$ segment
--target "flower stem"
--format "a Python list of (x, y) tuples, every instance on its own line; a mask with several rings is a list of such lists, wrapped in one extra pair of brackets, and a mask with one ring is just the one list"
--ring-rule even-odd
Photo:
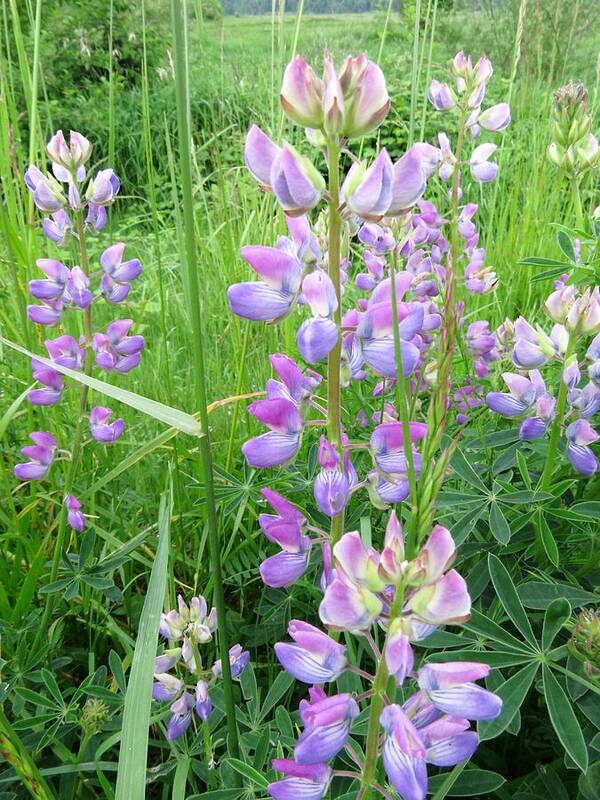
[[(380, 718), (384, 703), (384, 697), (389, 676), (385, 655), (385, 651), (387, 644), (387, 635), (373, 684), (373, 693), (369, 717), (364, 767), (362, 773), (362, 781), (363, 797), (367, 800), (371, 788), (375, 788), (376, 770), (379, 752), (379, 736)], [(388, 623), (388, 630), (390, 629), (394, 620), (401, 612), (403, 606), (405, 589), (403, 585), (399, 585), (397, 588)]]
[[(73, 436), (70, 459), (68, 463), (64, 487), (64, 495), (71, 494), (79, 464), (83, 438), (84, 422), (88, 403), (89, 389), (88, 385), (81, 385), (79, 408), (75, 430)], [(67, 508), (62, 508), (61, 515), (54, 547), (49, 581), (50, 585), (55, 582), (57, 578), (61, 557), (64, 551), (67, 529)], [(93, 353), (91, 348), (92, 338), (92, 305), (83, 311), (84, 329), (86, 344), (84, 366), (84, 374), (89, 376), (92, 370), (93, 360)], [(76, 212), (76, 225), (80, 254), (80, 265), (85, 275), (89, 276), (90, 267), (84, 226), (83, 211)], [(49, 620), (55, 605), (55, 594), (48, 594), (40, 625), (37, 631), (32, 647), (32, 654), (36, 651), (41, 638), (47, 633)]]
[[(555, 464), (556, 455), (567, 402), (568, 388), (564, 381), (561, 380), (558, 394), (555, 417), (552, 426), (546, 459), (544, 467), (539, 483), (539, 490), (546, 492), (549, 488)], [(574, 351), (576, 344), (576, 335), (571, 333), (569, 339), (564, 359), (565, 364)]]
[[(341, 417), (340, 380), (342, 338), (341, 321), (341, 291), (340, 268), (341, 240), (342, 221), (339, 211), (339, 145), (335, 139), (329, 138), (327, 142), (327, 159), (329, 183), (329, 200), (328, 273), (334, 287), (337, 300), (337, 307), (334, 313), (334, 320), (338, 330), (338, 337), (336, 343), (328, 357), (327, 376), (327, 427), (329, 439), (342, 457), (341, 439), (342, 433)], [(342, 513), (332, 518), (331, 525), (331, 544), (333, 547), (343, 534), (344, 524), (344, 514)]]
[[(433, 469), (433, 456), (439, 450), (447, 423), (448, 403), (450, 388), (450, 377), (452, 361), (457, 339), (459, 319), (456, 308), (456, 288), (460, 241), (458, 227), (460, 188), (460, 171), (467, 116), (467, 111), (463, 109), (459, 118), (458, 133), (455, 156), (456, 160), (453, 176), (451, 195), (451, 241), (446, 270), (444, 306), (445, 313), (440, 336), (436, 386), (429, 406), (427, 422), (427, 435), (423, 442), (421, 460), (421, 478), (419, 482), (419, 502), (415, 513), (411, 517), (407, 532), (407, 554), (409, 558), (414, 556), (422, 540), (431, 528), (435, 499), (443, 479), (444, 469)], [(440, 459), (440, 467), (443, 467), (443, 459)]]
[(573, 200), (576, 223), (577, 228), (581, 229), (584, 225), (584, 218), (581, 200), (580, 189), (580, 179), (574, 175), (571, 180), (571, 188)]

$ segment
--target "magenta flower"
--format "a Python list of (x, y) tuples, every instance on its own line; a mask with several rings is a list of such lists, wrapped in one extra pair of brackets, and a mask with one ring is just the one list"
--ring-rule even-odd
[(85, 517), (81, 511), (81, 504), (75, 495), (70, 494), (66, 495), (64, 503), (67, 510), (67, 521), (70, 527), (77, 532), (81, 532), (85, 529), (86, 525)]
[(104, 444), (113, 443), (121, 436), (125, 428), (125, 424), (123, 419), (119, 418), (110, 423), (108, 421), (112, 415), (112, 410), (109, 408), (98, 406), (92, 409), (89, 416), (90, 432), (95, 440)]
[(45, 346), (51, 359), (57, 364), (75, 370), (82, 370), (85, 354), (85, 349), (71, 336), (67, 335), (63, 335), (51, 340), (45, 340)]
[(275, 654), (286, 671), (298, 680), (305, 683), (318, 685), (336, 680), (346, 667), (346, 648), (317, 628), (305, 622), (298, 620), (291, 620), (288, 626), (288, 633), (295, 642), (280, 642), (275, 644)]
[(447, 714), (464, 717), (470, 720), (487, 720), (496, 718), (501, 713), (502, 701), (496, 695), (473, 682), (487, 676), (491, 668), (487, 664), (468, 662), (447, 662), (439, 664), (427, 664), (418, 671), (417, 680), (419, 687), (433, 706), (440, 711)]
[(44, 212), (54, 213), (65, 207), (67, 202), (60, 184), (56, 179), (48, 174), (44, 175), (37, 167), (30, 165), (24, 175), (24, 180), (33, 197), (34, 202), (38, 209)]
[(52, 241), (60, 246), (64, 244), (68, 236), (72, 231), (72, 223), (67, 213), (64, 209), (60, 209), (49, 217), (45, 217), (42, 224), (44, 234)]
[(350, 483), (347, 475), (340, 467), (340, 458), (338, 453), (326, 438), (322, 435), (319, 450), (318, 459), (321, 469), (315, 480), (313, 489), (316, 503), (320, 511), (329, 517), (333, 517), (342, 513), (349, 501)]
[(64, 293), (64, 300), (65, 304), (73, 305), (85, 310), (90, 306), (93, 301), (93, 295), (89, 288), (89, 279), (79, 266), (73, 266), (69, 272)]
[(346, 204), (351, 211), (363, 219), (377, 221), (385, 215), (392, 201), (393, 166), (385, 147), (380, 152), (368, 169), (362, 164), (354, 163), (348, 173), (342, 187), (342, 191)]
[(96, 366), (106, 371), (116, 371), (122, 373), (127, 373), (138, 365), (141, 359), (141, 353), (144, 348), (144, 340), (141, 335), (127, 336), (128, 332), (133, 324), (133, 320), (117, 320), (110, 324), (105, 333), (95, 333), (92, 340), (92, 347), (96, 355)]
[(122, 260), (125, 247), (125, 243), (118, 243), (106, 249), (100, 257), (100, 263), (104, 273), (101, 283), (101, 291), (109, 302), (115, 303), (122, 302), (128, 295), (130, 288), (130, 283), (140, 275), (142, 271), (140, 259), (133, 259), (123, 262)]
[(286, 67), (280, 92), (280, 101), (286, 115), (300, 126), (316, 129), (320, 128), (323, 122), (322, 99), (323, 88), (322, 83), (313, 70), (301, 56), (296, 56)]
[(264, 560), (260, 566), (260, 573), (263, 581), (266, 585), (276, 588), (288, 586), (297, 580), (307, 570), (311, 544), (310, 539), (303, 533), (306, 522), (305, 518), (295, 507), (279, 494), (269, 489), (263, 489), (262, 493), (278, 514), (259, 514), (259, 523), (261, 528), (269, 540), (279, 545), (281, 552)]
[(40, 406), (52, 406), (58, 403), (61, 399), (64, 388), (64, 383), (63, 376), (59, 372), (48, 367), (45, 364), (33, 358), (31, 362), (33, 378), (41, 384), (43, 388), (37, 388), (29, 391), (27, 396), (30, 403)]
[(89, 184), (86, 194), (86, 199), (92, 204), (99, 206), (107, 206), (112, 204), (120, 189), (120, 180), (112, 169), (105, 169), (99, 171), (94, 179)]
[(37, 259), (36, 264), (46, 275), (47, 279), (36, 279), (29, 282), (29, 290), (33, 297), (44, 302), (62, 300), (67, 282), (70, 274), (68, 268), (58, 260), (50, 259)]
[(308, 368), (304, 373), (293, 360), (284, 354), (276, 353), (268, 357), (271, 364), (281, 381), (271, 379), (267, 382), (266, 391), (267, 399), (274, 399), (279, 398), (290, 399), (296, 403), (301, 409), (310, 404), (313, 392), (318, 387), (322, 380), (322, 375)]
[(327, 696), (322, 688), (315, 686), (309, 689), (310, 701), (304, 700), (300, 701), (300, 715), (305, 728), (294, 749), (294, 758), (297, 764), (317, 764), (329, 761), (344, 747), (348, 739), (352, 720), (359, 712), (358, 706), (350, 694), (342, 694)]
[(587, 419), (580, 418), (569, 425), (566, 430), (565, 434), (568, 442), (566, 451), (567, 457), (575, 470), (586, 477), (592, 477), (598, 469), (599, 464), (598, 459), (592, 450), (589, 445), (599, 440), (600, 436), (591, 426)]
[(231, 310), (237, 315), (247, 319), (274, 322), (287, 316), (295, 304), (300, 289), (303, 267), (298, 258), (288, 252), (285, 246), (275, 248), (255, 245), (242, 247), (241, 254), (263, 280), (256, 282), (245, 282), (232, 285), (228, 290), (228, 299)]
[(303, 423), (298, 407), (295, 402), (280, 398), (256, 401), (247, 408), (250, 413), (270, 428), (270, 432), (250, 440), (243, 445), (242, 450), (249, 465), (258, 468), (263, 468), (281, 465), (288, 463), (294, 458), (298, 451), (300, 446)]
[(57, 447), (56, 439), (51, 434), (43, 432), (34, 432), (29, 435), (34, 444), (23, 447), (21, 451), (30, 461), (18, 464), (14, 467), (14, 474), (20, 481), (39, 480), (45, 477), (54, 458), (55, 451)]
[(439, 82), (435, 79), (431, 81), (428, 92), (428, 100), (437, 111), (448, 111), (456, 105), (456, 98), (454, 92), (448, 84)]
[(328, 789), (332, 776), (332, 770), (324, 763), (302, 765), (291, 759), (274, 759), (272, 763), (273, 769), (287, 776), (282, 779), (271, 783), (267, 786), (267, 790), (273, 800), (318, 800), (322, 800)]

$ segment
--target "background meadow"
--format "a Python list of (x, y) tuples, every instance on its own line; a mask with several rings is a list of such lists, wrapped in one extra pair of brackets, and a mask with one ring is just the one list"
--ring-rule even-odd
[[(282, 670), (271, 652), (291, 617), (310, 618), (319, 591), (307, 581), (293, 592), (264, 588), (256, 567), (268, 551), (257, 523), (265, 477), (245, 465), (239, 446), (262, 430), (237, 397), (260, 391), (270, 375), (269, 353), (296, 351), (294, 322), (258, 329), (229, 313), (226, 287), (248, 275), (239, 246), (272, 243), (286, 228), (272, 197), (259, 192), (243, 164), (243, 142), (250, 123), (297, 143), (301, 138), (280, 111), (278, 92), (283, 68), (296, 52), (318, 65), (325, 47), (337, 58), (362, 51), (384, 68), (392, 101), (392, 110), (377, 136), (395, 159), (414, 141), (434, 140), (444, 123), (425, 99), (431, 77), (446, 69), (457, 50), (490, 56), (495, 70), (488, 101), (510, 101), (513, 121), (499, 148), (500, 178), (479, 198), (478, 227), (500, 283), (496, 293), (480, 297), (470, 312), (495, 328), (507, 317), (537, 320), (552, 281), (519, 261), (530, 256), (565, 260), (557, 232), (575, 224), (572, 195), (546, 156), (553, 91), (572, 78), (587, 85), (596, 134), (600, 128), (600, 7), (592, 0), (530, 0), (470, 3), (429, 0), (381, 5), (364, 13), (314, 14), (309, 1), (288, 7), (274, 0), (271, 14), (244, 15), (261, 7), (237, 2), (224, 17), (217, 2), (196, 0), (187, 6), (187, 53), (192, 131), (192, 186), (217, 506), (229, 628), (250, 652), (253, 669), (240, 688), (250, 705), (241, 712), (244, 789), (231, 788), (237, 768), (223, 757), (222, 706), (213, 719), (216, 770), (207, 769), (210, 754), (200, 736), (184, 750), (164, 741), (159, 710), (152, 708), (146, 796), (226, 800), (266, 796), (260, 778), (268, 773), (273, 742), (292, 740), (292, 713), (298, 698), (291, 681), (274, 683)], [(0, 775), (0, 799), (28, 796), (23, 768), (49, 781), (48, 798), (114, 797), (124, 697), (153, 563), (162, 565), (170, 609), (177, 593), (212, 595), (214, 574), (209, 563), (205, 487), (197, 472), (198, 441), (114, 400), (109, 403), (127, 423), (126, 433), (113, 448), (84, 447), (78, 494), (93, 519), (91, 553), (60, 566), (58, 583), (48, 586), (50, 544), (57, 533), (62, 497), (52, 484), (18, 486), (11, 472), (29, 430), (59, 431), (77, 417), (78, 393), (69, 388), (57, 409), (32, 409), (24, 399), (32, 381), (28, 357), (0, 344), (0, 685), (4, 747), (17, 752)], [(79, 130), (92, 141), (95, 167), (113, 166), (123, 183), (103, 240), (126, 241), (129, 257), (141, 258), (144, 272), (120, 316), (133, 318), (147, 342), (142, 366), (126, 386), (137, 393), (192, 414), (199, 410), (193, 380), (193, 343), (181, 266), (184, 243), (171, 18), (167, 0), (65, 2), (61, 0), (2, 0), (0, 83), (0, 336), (32, 351), (42, 351), (44, 334), (26, 321), (27, 282), (36, 275), (35, 261), (46, 250), (22, 176), (29, 163), (45, 163), (44, 145), (55, 130)], [(488, 570), (488, 554), (498, 555), (511, 575), (531, 620), (539, 628), (549, 600), (565, 596), (574, 611), (598, 603), (600, 479), (575, 482), (566, 468), (564, 490), (571, 504), (588, 504), (586, 511), (550, 514), (549, 533), (541, 550), (531, 531), (532, 507), (509, 500), (500, 507), (510, 531), (498, 530), (496, 497), (513, 476), (526, 490), (519, 445), (508, 424), (479, 414), (464, 444), (465, 465), (457, 465), (439, 501), (439, 517), (462, 541), (460, 565), (479, 610), (500, 624), (508, 619)], [(500, 738), (482, 743), (475, 760), (479, 772), (459, 785), (460, 796), (523, 800), (548, 796), (594, 800), (600, 796), (600, 715), (597, 695), (581, 679), (584, 669), (572, 655), (560, 680), (572, 703), (580, 702), (576, 723), (583, 730), (591, 765), (586, 776), (573, 769), (573, 755), (548, 720), (540, 674)], [(315, 446), (303, 451), (300, 464), (277, 472), (270, 485), (300, 503), (317, 471)], [(359, 498), (350, 507), (345, 527), (378, 539), (382, 516)], [(581, 184), (586, 216), (600, 203), (597, 170)], [(40, 641), (38, 632), (47, 591), (54, 595), (55, 612)], [(492, 678), (498, 686), (516, 672), (516, 665), (499, 661)], [(157, 558), (158, 532), (170, 530), (169, 553)], [(426, 198), (443, 204), (445, 188), (432, 180)], [(377, 411), (377, 400), (348, 395), (352, 417), (364, 401)], [(457, 796), (439, 781), (434, 797)], [(471, 647), (485, 649), (487, 638), (479, 630)], [(374, 155), (375, 141), (366, 139), (362, 155)], [(139, 773), (131, 797), (141, 797)], [(566, 644), (574, 616), (561, 634)]]

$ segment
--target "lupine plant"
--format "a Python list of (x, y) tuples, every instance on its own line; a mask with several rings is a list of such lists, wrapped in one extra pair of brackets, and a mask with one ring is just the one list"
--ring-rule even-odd
[[(262, 580), (271, 587), (287, 587), (315, 565), (310, 549), (319, 547), (322, 598), (318, 612), (323, 629), (298, 619), (288, 625), (292, 641), (274, 645), (278, 659), (291, 676), (312, 687), (299, 708), (304, 729), (289, 757), (276, 759), (272, 766), (285, 776), (267, 787), (272, 798), (323, 797), (334, 777), (350, 778), (359, 787), (357, 797), (392, 796), (379, 767), (382, 762), (387, 781), (404, 800), (418, 800), (427, 796), (427, 765), (450, 767), (471, 758), (479, 741), (470, 721), (496, 719), (502, 708), (501, 698), (475, 682), (488, 676), (490, 666), (472, 661), (430, 663), (418, 648), (439, 627), (467, 621), (472, 605), (464, 578), (451, 567), (457, 551), (451, 532), (435, 522), (435, 502), (459, 436), (446, 440), (454, 404), (463, 426), (482, 391), (476, 384), (498, 357), (496, 339), (484, 320), (465, 327), (464, 312), (469, 296), (492, 292), (497, 284), (472, 220), (478, 208), (462, 195), (465, 169), (477, 183), (494, 181), (499, 167), (490, 159), (497, 145), (485, 142), (468, 150), (470, 141), (483, 131), (502, 132), (511, 120), (507, 104), (482, 108), (493, 65), (484, 56), (475, 65), (461, 51), (452, 62), (456, 88), (433, 80), (428, 99), (440, 113), (455, 113), (458, 134), (454, 146), (445, 132), (439, 135), (439, 147), (419, 142), (394, 162), (383, 148), (368, 165), (350, 151), (352, 141), (375, 132), (388, 114), (390, 103), (382, 70), (363, 55), (347, 58), (338, 71), (327, 53), (322, 80), (300, 56), (287, 65), (279, 97), (287, 117), (305, 130), (312, 157), (286, 142), (277, 144), (255, 125), (248, 132), (244, 162), (263, 190), (273, 193), (285, 214), (289, 236), (280, 238), (275, 247), (250, 245), (240, 251), (261, 280), (236, 284), (229, 289), (229, 305), (236, 315), (273, 324), (304, 308), (309, 314), (299, 325), (296, 340), (299, 354), (311, 367), (305, 370), (289, 356), (278, 352), (269, 358), (277, 377), (268, 381), (264, 399), (253, 403), (248, 411), (270, 429), (241, 448), (250, 467), (270, 468), (291, 463), (314, 427), (324, 429), (318, 447), (319, 471), (313, 484), (316, 507), (332, 521), (328, 531), (312, 524), (308, 514), (268, 487), (262, 493), (275, 513), (259, 516), (266, 538), (281, 549), (261, 564)], [(377, 510), (406, 502), (405, 533), (395, 510), (390, 511), (381, 547), (365, 542), (358, 531), (345, 531), (345, 511), (353, 496), (364, 489)], [(367, 441), (352, 441), (347, 433), (354, 421), (343, 419), (343, 393), (357, 385), (383, 399), (382, 411), (371, 421), (363, 411), (358, 424), (374, 428)], [(356, 696), (324, 689), (348, 669), (360, 675), (368, 687)], [(435, 173), (449, 185), (447, 214), (422, 197)], [(470, 366), (470, 383), (454, 392), (452, 366), (459, 341)], [(370, 652), (370, 671), (354, 662), (340, 639), (363, 638)], [(362, 751), (349, 744), (353, 720), (360, 716), (368, 722)], [(344, 748), (354, 767), (338, 771), (330, 764)], [(352, 459), (357, 456), (372, 461), (361, 476)], [(367, 271), (354, 270), (356, 252)], [(320, 172), (319, 153), (324, 157), (327, 179)], [(317, 371), (327, 358), (326, 374)], [(327, 397), (319, 395), (324, 378)]]

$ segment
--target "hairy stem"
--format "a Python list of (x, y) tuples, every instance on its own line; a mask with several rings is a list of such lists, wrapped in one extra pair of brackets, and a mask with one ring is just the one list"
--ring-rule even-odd
[[(335, 345), (328, 357), (327, 376), (327, 427), (329, 439), (343, 458), (341, 444), (342, 430), (341, 419), (340, 378), (342, 338), (341, 323), (341, 293), (340, 264), (342, 221), (339, 210), (339, 147), (337, 142), (331, 137), (327, 143), (327, 158), (329, 182), (329, 204), (328, 273), (334, 286), (337, 300), (337, 307), (334, 313), (334, 320), (338, 330), (338, 337)], [(331, 519), (331, 546), (335, 545), (342, 535), (344, 527), (344, 514), (342, 513)]]
[(584, 218), (581, 199), (580, 188), (580, 182), (579, 178), (574, 176), (571, 180), (571, 189), (573, 200), (576, 223), (577, 228), (581, 229), (584, 225)]

